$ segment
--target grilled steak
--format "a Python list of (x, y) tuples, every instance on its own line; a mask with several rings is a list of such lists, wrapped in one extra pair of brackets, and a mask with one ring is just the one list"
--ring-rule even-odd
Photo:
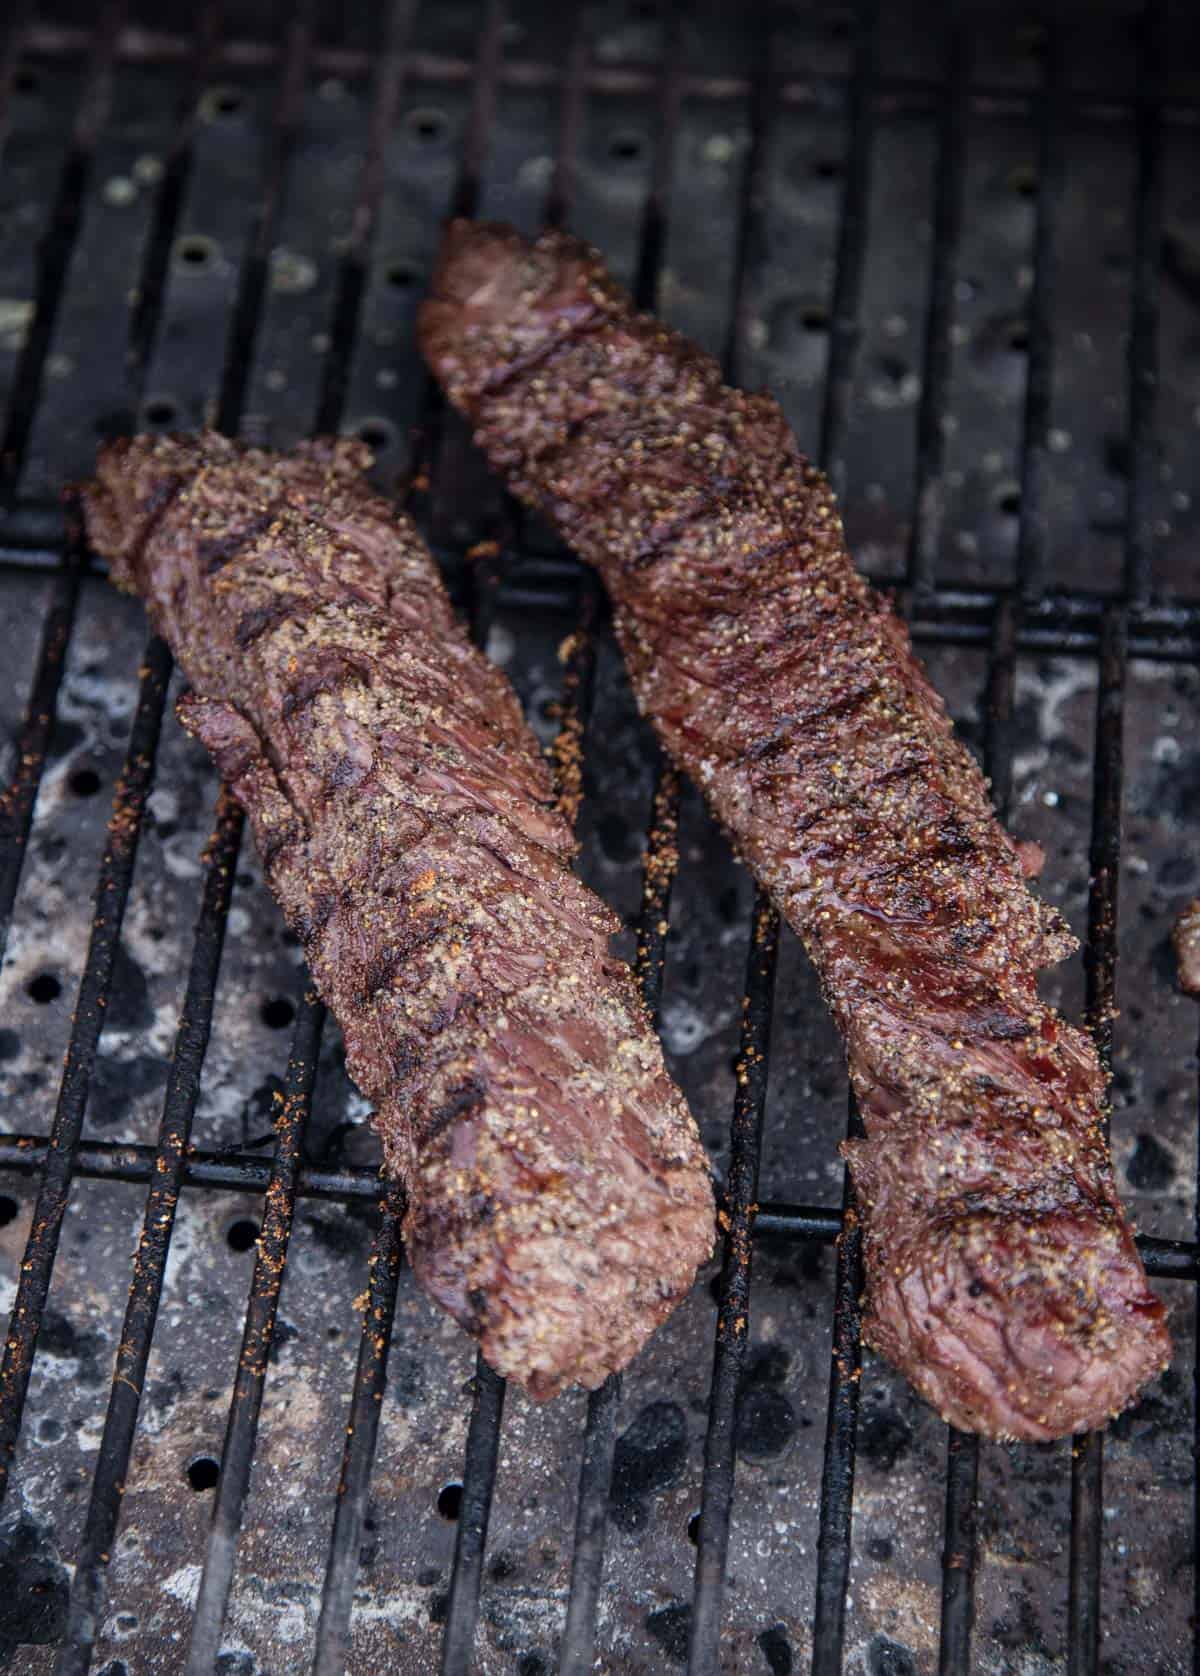
[(704, 1154), (683, 1099), (670, 1080), (630, 971), (608, 952), (615, 917), (569, 870), (575, 843), (508, 681), (467, 641), (414, 526), (369, 491), (362, 474), (370, 456), (360, 443), (310, 443), (283, 457), (209, 436), (108, 445), (85, 500), (89, 534), (120, 585), (139, 591), (192, 684), (179, 710), (246, 808), (269, 883), (344, 1034), (350, 1074), (374, 1103), (387, 1166), (407, 1186), (406, 1244), (417, 1279), (478, 1340), (489, 1363), (542, 1399), (575, 1381), (593, 1387), (628, 1361), (689, 1288), (712, 1243), (713, 1205)]
[(865, 1230), (867, 1336), (955, 1425), (998, 1437), (1042, 1439), (1099, 1426), (1167, 1362), (1171, 1342), (1117, 1196), (1103, 1125), (1105, 1082), (1091, 1041), (1038, 999), (1036, 971), (1075, 946), (1058, 916), (1027, 890), (1021, 856), (992, 813), (985, 783), (914, 656), (904, 626), (853, 571), (828, 483), (800, 453), (774, 400), (724, 387), (717, 363), (651, 317), (639, 316), (590, 248), (560, 233), (530, 243), (506, 229), (460, 222), (451, 225), (419, 328), (427, 360), (516, 494), (541, 510), (606, 580), (635, 693), (672, 757), (695, 778), (736, 846), (809, 950), (842, 1033), (867, 1136), (846, 1146)]

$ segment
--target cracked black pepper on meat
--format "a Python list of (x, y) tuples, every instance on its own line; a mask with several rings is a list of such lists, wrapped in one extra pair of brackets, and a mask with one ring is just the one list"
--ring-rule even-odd
[(1031, 894), (1024, 874), (1036, 870), (995, 820), (984, 780), (913, 654), (905, 627), (853, 570), (828, 482), (801, 454), (775, 401), (724, 387), (716, 361), (632, 306), (591, 248), (559, 232), (530, 243), (509, 229), (459, 221), (450, 225), (419, 331), (429, 364), (514, 492), (542, 511), (606, 580), (635, 694), (674, 760), (694, 777), (743, 856), (808, 949), (843, 1037), (867, 1136), (846, 1145), (865, 1231), (867, 1337), (955, 1425), (992, 1436), (1043, 1440), (1101, 1425), (1169, 1360), (1164, 1308), (1150, 1290), (1117, 1192), (1103, 1126), (1106, 1086), (1093, 1044), (1038, 997), (1036, 972), (1075, 947), (1058, 914)]
[(282, 456), (212, 436), (138, 439), (105, 446), (85, 501), (89, 535), (119, 585), (139, 592), (191, 683), (179, 710), (247, 811), (269, 884), (302, 944), (317, 986), (343, 1029), (349, 1071), (374, 1105), (388, 1169), (406, 1184), (405, 1247), (421, 1285), (477, 1338), (490, 1365), (544, 1399), (573, 1381), (593, 1387), (627, 1362), (683, 1295), (712, 1247), (713, 1201), (703, 1150), (684, 1101), (670, 1079), (630, 971), (608, 951), (615, 917), (570, 871), (575, 840), (554, 798), (550, 774), (507, 681), (467, 640), (414, 526), (366, 487), (367, 449), (354, 442), (312, 442)]

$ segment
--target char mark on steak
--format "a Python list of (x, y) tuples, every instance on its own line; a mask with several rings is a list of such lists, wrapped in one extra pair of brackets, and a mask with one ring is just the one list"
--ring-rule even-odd
[(705, 1159), (691, 1116), (670, 1078), (629, 970), (608, 953), (615, 918), (570, 872), (575, 842), (554, 801), (549, 772), (506, 679), (466, 639), (416, 529), (367, 488), (362, 444), (316, 442), (280, 456), (210, 436), (111, 443), (84, 498), (90, 535), (120, 585), (138, 592), (191, 682), (180, 719), (207, 746), (246, 809), (270, 885), (344, 1034), (349, 1070), (374, 1105), (388, 1169), (407, 1186), (406, 1243), (415, 1274), (431, 1296), (477, 1336), (488, 1362), (541, 1399), (576, 1381), (592, 1388), (629, 1360), (686, 1291), (712, 1245), (713, 1203)]
[(725, 387), (715, 361), (633, 306), (590, 247), (557, 232), (530, 243), (507, 228), (453, 222), (419, 326), (425, 357), (497, 469), (605, 577), (636, 696), (669, 753), (696, 781), (745, 859), (809, 950), (842, 1033), (867, 1136), (845, 1147), (865, 1228), (867, 1336), (955, 1425), (996, 1437), (1044, 1439), (1103, 1425), (1170, 1357), (1163, 1307), (1150, 1290), (1117, 1194), (1104, 1129), (1105, 1083), (1093, 1044), (1038, 998), (1036, 971), (1075, 946), (1059, 917), (1026, 887), (1038, 856), (1018, 849), (993, 816), (985, 783), (914, 655), (904, 626), (853, 570), (829, 484), (800, 452), (774, 399)]

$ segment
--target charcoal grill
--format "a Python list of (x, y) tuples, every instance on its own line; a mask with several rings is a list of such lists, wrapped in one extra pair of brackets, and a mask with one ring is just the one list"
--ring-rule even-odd
[[(15, 738), (0, 827), (1, 1063), (8, 1116), (0, 1141), (0, 1260), (14, 1306), (0, 1374), (0, 1667), (35, 1672), (519, 1671), (956, 1672), (1178, 1672), (1195, 1668), (1194, 1282), (1195, 1016), (1174, 990), (1165, 940), (1174, 906), (1196, 887), (1200, 597), (1194, 565), (1200, 216), (1194, 185), (1200, 82), (1187, 4), (1048, 9), (812, 5), (527, 4), (152, 8), (114, 4), (10, 9), (0, 64), (0, 348), (9, 374), (0, 445), (3, 701)], [(419, 371), (411, 325), (442, 217), (448, 210), (570, 225), (601, 243), (638, 295), (721, 354), (733, 380), (771, 383), (844, 494), (852, 550), (897, 597), (1015, 827), (1048, 849), (1047, 887), (1086, 936), (1086, 959), (1051, 980), (1088, 1021), (1115, 1076), (1114, 1147), (1177, 1338), (1173, 1372), (1106, 1436), (1037, 1450), (984, 1446), (946, 1429), (859, 1346), (860, 1245), (834, 1144), (855, 1117), (812, 975), (633, 717), (596, 588), (538, 525), (500, 497)], [(313, 430), (354, 429), (377, 448), (379, 482), (413, 505), (481, 642), (509, 668), (542, 734), (580, 743), (582, 868), (626, 915), (628, 949), (714, 1154), (724, 1192), (724, 1254), (625, 1379), (538, 1412), (506, 1390), (413, 1290), (402, 1264), (399, 1194), (386, 1189), (334, 1041), (242, 843), (242, 819), (166, 714), (172, 659), (97, 575), (61, 486), (86, 472), (98, 435), (202, 423), (284, 444)]]

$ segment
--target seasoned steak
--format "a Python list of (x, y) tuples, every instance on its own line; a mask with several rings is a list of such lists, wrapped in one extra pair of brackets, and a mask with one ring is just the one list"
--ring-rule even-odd
[(449, 229), (419, 330), (428, 362), (514, 491), (543, 512), (606, 580), (635, 694), (671, 756), (696, 779), (737, 848), (810, 952), (842, 1034), (867, 1136), (846, 1146), (865, 1232), (867, 1338), (955, 1425), (996, 1437), (1043, 1439), (1099, 1426), (1167, 1363), (1171, 1342), (1118, 1199), (1103, 1127), (1106, 1087), (1092, 1042), (1038, 999), (1036, 971), (1074, 947), (1060, 917), (1028, 891), (1021, 854), (992, 814), (985, 783), (913, 654), (905, 628), (853, 570), (828, 482), (800, 453), (774, 400), (724, 387), (717, 363), (651, 317), (639, 316), (592, 249), (561, 233), (530, 243), (508, 229), (456, 221)]
[(477, 1339), (490, 1365), (543, 1399), (575, 1381), (592, 1388), (628, 1361), (689, 1288), (712, 1243), (713, 1203), (704, 1154), (687, 1107), (670, 1079), (629, 969), (608, 952), (615, 917), (570, 871), (575, 841), (554, 803), (549, 773), (506, 679), (468, 642), (413, 525), (367, 489), (362, 444), (318, 441), (281, 456), (210, 436), (116, 442), (101, 450), (97, 481), (84, 493), (89, 535), (119, 585), (139, 591), (192, 685), (179, 710), (246, 808), (269, 883), (343, 1032), (350, 1074), (373, 1102), (388, 1169), (407, 1186), (406, 1246), (419, 1283)]

